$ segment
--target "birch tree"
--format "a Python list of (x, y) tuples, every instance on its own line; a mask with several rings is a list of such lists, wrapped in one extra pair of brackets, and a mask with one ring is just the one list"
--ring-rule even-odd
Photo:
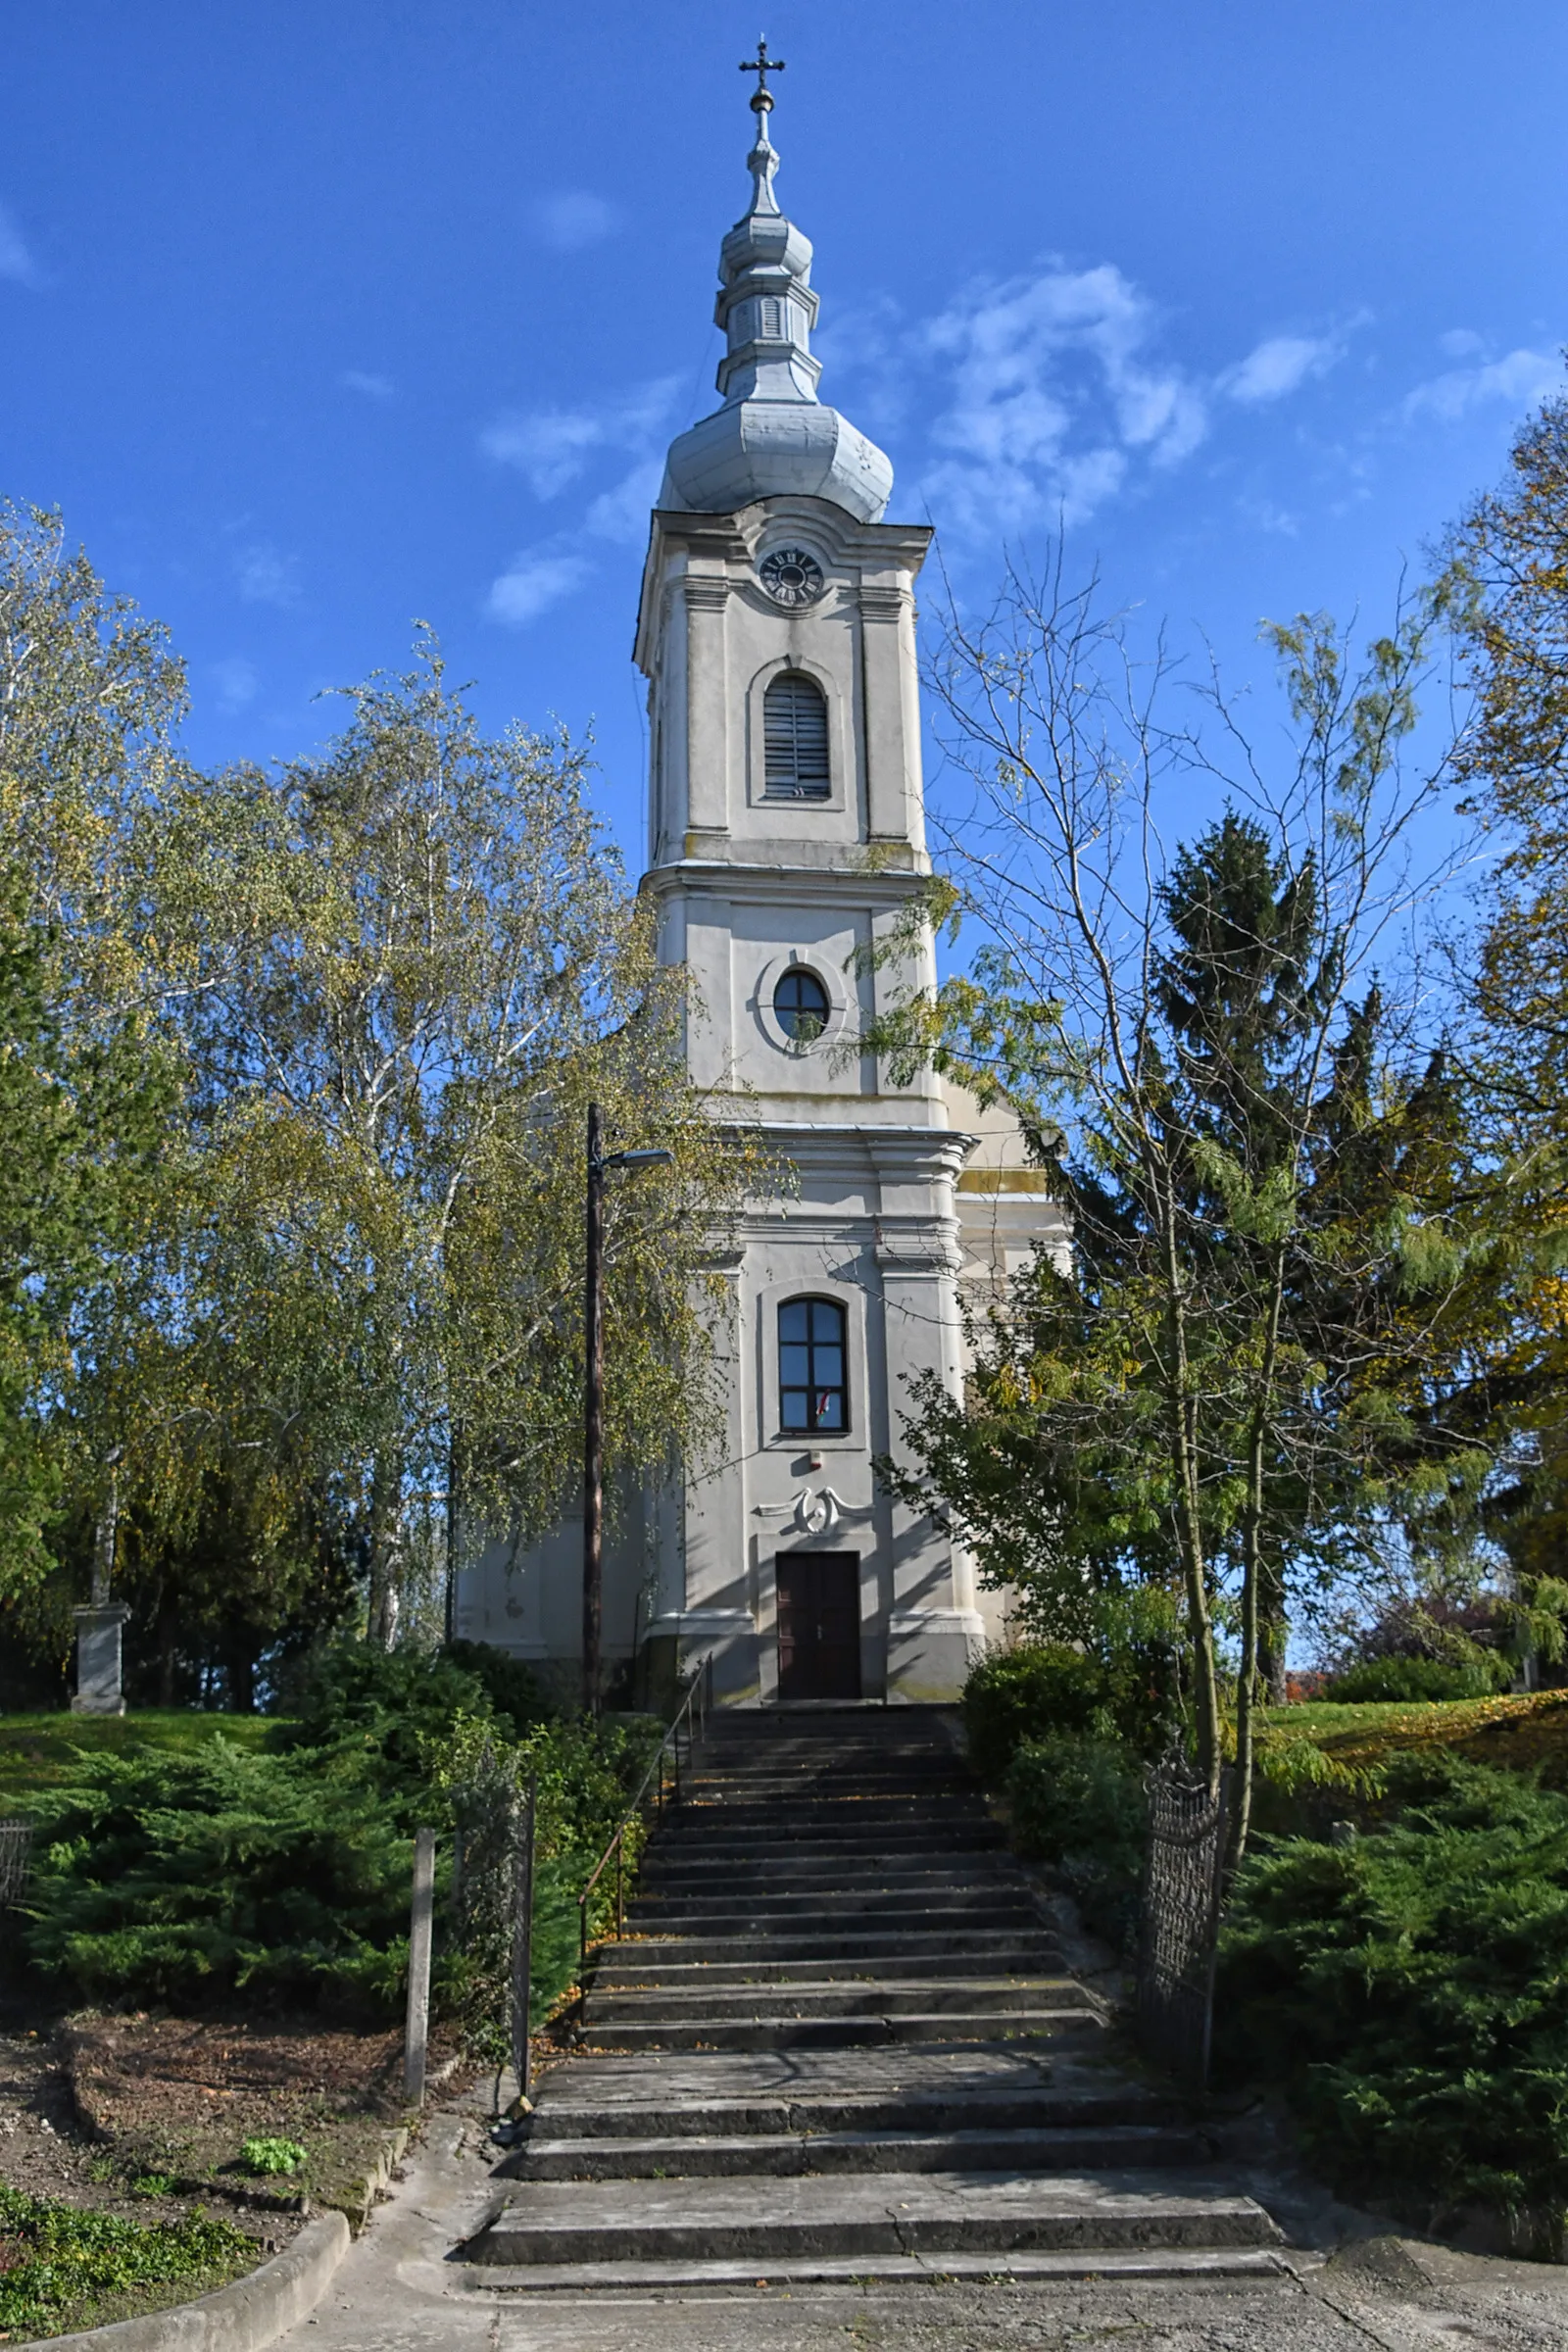
[(561, 737), (482, 734), (428, 640), (417, 669), (351, 692), (348, 726), (321, 756), (270, 775), (240, 768), (187, 792), (164, 871), (171, 966), (188, 1007), (208, 1201), (198, 1288), (221, 1305), (230, 1388), (337, 1493), (365, 1531), (370, 1635), (390, 1642), (416, 1519), (433, 1508), (473, 1537), (506, 1527), (522, 1541), (559, 1517), (580, 1443), (583, 1136), (588, 1100), (599, 1102), (614, 1148), (667, 1148), (673, 1167), (610, 1197), (606, 1291), (607, 1461), (627, 1476), (658, 1473), (681, 1445), (699, 1448), (711, 1418), (706, 1261), (751, 1157), (713, 1122), (683, 1077), (683, 982), (656, 961), (652, 907), (636, 901), (584, 796), (585, 757)]

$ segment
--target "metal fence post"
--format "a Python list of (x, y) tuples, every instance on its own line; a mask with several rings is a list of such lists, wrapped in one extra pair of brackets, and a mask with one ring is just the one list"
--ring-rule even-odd
[(512, 1964), (512, 2057), (519, 2094), (524, 2099), (531, 2098), (531, 1976), (534, 1871), (537, 1795), (537, 1775), (530, 1772), (516, 1811), (514, 1844), (514, 1908)]
[(407, 2103), (416, 2106), (422, 2103), (425, 2089), (436, 1831), (432, 1828), (420, 1828), (416, 1831), (409, 1958), (404, 2088)]

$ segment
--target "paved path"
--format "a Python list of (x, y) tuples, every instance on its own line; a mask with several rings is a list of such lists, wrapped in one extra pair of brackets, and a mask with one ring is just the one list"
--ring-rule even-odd
[(1286, 2250), (1284, 2269), (1265, 2278), (1206, 2282), (1193, 2278), (944, 2286), (925, 2284), (528, 2293), (496, 2282), (503, 2273), (450, 2259), (496, 2206), (499, 2189), (482, 2103), (478, 2097), (436, 2114), (396, 2191), (350, 2252), (317, 2317), (284, 2339), (277, 2352), (1056, 2352), (1056, 2347), (1115, 2347), (1122, 2352), (1415, 2352), (1492, 2345), (1503, 2352), (1561, 2352), (1568, 2339), (1568, 2277), (1528, 2265), (1484, 2262), (1387, 2237), (1328, 2262), (1318, 2253)]

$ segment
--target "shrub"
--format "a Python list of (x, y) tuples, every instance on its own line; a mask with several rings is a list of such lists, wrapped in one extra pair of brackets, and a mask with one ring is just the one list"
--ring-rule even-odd
[(1153, 1756), (1163, 1743), (1169, 1721), (1162, 1687), (1162, 1664), (1157, 1642), (1124, 1634), (1099, 1654), (1062, 1643), (1025, 1643), (984, 1655), (971, 1670), (964, 1689), (963, 1709), (971, 1760), (982, 1779), (1000, 1784), (1016, 1749), (1026, 1740), (1077, 1737), (1118, 1740), (1140, 1756)]
[(1257, 1851), (1248, 1861), (1224, 1933), (1217, 2027), (1231, 2059), (1288, 2084), (1313, 2154), (1348, 2193), (1415, 2191), (1430, 2201), (1432, 2219), (1471, 2203), (1504, 2214), (1540, 2253), (1559, 2253), (1568, 2195), (1568, 1803), (1523, 1778), (1433, 1754), (1392, 1767), (1404, 1807), (1392, 1823), (1341, 1847), (1296, 1838)]
[[(535, 1997), (542, 2011), (575, 1975), (577, 1892), (586, 1869), (619, 1820), (663, 1727), (648, 1720), (537, 1722), (516, 1741), (477, 1679), (447, 1657), (336, 1644), (317, 1661), (280, 1753), (254, 1753), (219, 1737), (184, 1754), (140, 1745), (122, 1753), (75, 1751), (54, 1785), (30, 1799), (38, 1836), (25, 1936), (29, 1957), (90, 1999), (193, 2006), (233, 2000), (327, 2006), (390, 2019), (404, 1988), (413, 1828), (427, 1823), (450, 1830), (476, 1774), (513, 1787), (518, 1770), (538, 1777)], [(505, 1954), (473, 1962), (448, 1943), (438, 1956), (435, 1988), (465, 2020), (504, 2006)], [(510, 1934), (507, 1886), (510, 1829), (501, 1821), (487, 1865), (491, 1908)], [(451, 1840), (438, 1845), (438, 1893), (450, 1886)]]
[(152, 2227), (28, 2195), (0, 2183), (0, 2240), (5, 2241), (4, 2267), (0, 2269), (0, 2339), (28, 2338), (58, 2331), (63, 2322), (89, 2320), (93, 2303), (142, 2288), (177, 2283), (189, 2288), (231, 2277), (256, 2261), (256, 2244), (229, 2224), (197, 2214)]
[[(427, 1780), (425, 1754), (429, 1742), (443, 1740), (460, 1719), (495, 1720), (484, 1682), (445, 1654), (409, 1648), (388, 1651), (370, 1642), (342, 1640), (314, 1652), (284, 1695), (291, 1722), (279, 1728), (279, 1743), (288, 1750), (333, 1751), (371, 1770), (378, 1785), (394, 1801), (422, 1795)], [(511, 1726), (496, 1723), (497, 1736), (508, 1736)]]
[(480, 1683), (497, 1716), (508, 1720), (514, 1735), (521, 1737), (531, 1726), (549, 1719), (554, 1712), (541, 1690), (538, 1680), (526, 1664), (490, 1643), (453, 1640), (439, 1655)]
[(1510, 1688), (1513, 1672), (1509, 1660), (1476, 1646), (1472, 1656), (1464, 1658), (1392, 1654), (1361, 1660), (1329, 1681), (1322, 1694), (1326, 1700), (1342, 1703), (1388, 1701), (1443, 1701), (1467, 1699), (1501, 1693)]
[(1015, 1753), (1004, 1784), (1016, 1843), (1022, 1853), (1053, 1863), (1074, 1896), (1087, 1926), (1125, 1950), (1135, 1936), (1148, 1806), (1140, 1767), (1124, 1746), (1112, 1741), (1055, 1738), (1025, 1742)]
[(1026, 1740), (1088, 1735), (1107, 1703), (1106, 1675), (1096, 1660), (1064, 1643), (1027, 1644), (987, 1654), (971, 1670), (964, 1688), (962, 1704), (970, 1758), (983, 1780), (1002, 1782), (1016, 1751)]
[(90, 2000), (148, 2000), (179, 2006), (232, 1997), (390, 2010), (401, 1981), (411, 1868), (411, 1848), (389, 1804), (363, 1770), (327, 1769), (316, 1755), (253, 1755), (217, 1738), (198, 1755), (82, 1753), (73, 1775), (34, 1800), (35, 1865), (28, 1892), (26, 1943), (34, 1963), (63, 1976)]

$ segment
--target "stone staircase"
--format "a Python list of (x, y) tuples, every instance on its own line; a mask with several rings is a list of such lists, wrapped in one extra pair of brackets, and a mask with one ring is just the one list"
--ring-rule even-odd
[(649, 1847), (624, 1939), (601, 1947), (587, 1990), (579, 2054), (547, 2075), (527, 2140), (505, 2164), (505, 2201), (465, 2252), (519, 2287), (572, 2289), (978, 2277), (1252, 2275), (1277, 2269), (1279, 2232), (1263, 2209), (1213, 2170), (1205, 2141), (1175, 2101), (1108, 2061), (1104, 2009), (1062, 1965), (1056, 1940), (959, 1758), (946, 1709), (733, 1711), (713, 1721), (676, 1810)]

